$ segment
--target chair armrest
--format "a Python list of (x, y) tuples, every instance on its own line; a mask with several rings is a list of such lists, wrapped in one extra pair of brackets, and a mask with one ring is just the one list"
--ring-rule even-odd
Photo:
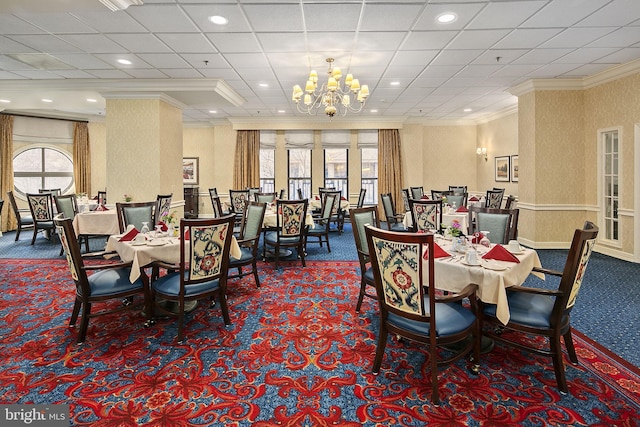
[(113, 251), (98, 251), (94, 252), (88, 252), (81, 255), (83, 259), (97, 258), (101, 257), (105, 259), (110, 259), (115, 257), (118, 256), (117, 252)]
[(163, 268), (171, 270), (179, 270), (181, 265), (177, 264), (173, 264), (162, 261), (153, 261), (150, 266), (154, 269)]
[(123, 268), (130, 267), (132, 266), (132, 262), (120, 262), (118, 263), (105, 264), (87, 265), (83, 266), (83, 270), (87, 271), (98, 270), (103, 270), (119, 268)]
[(562, 292), (556, 289), (549, 289), (535, 288), (520, 286), (513, 286), (506, 289), (510, 292), (521, 292), (535, 294), (553, 296), (558, 296), (563, 294)]
[(254, 245), (256, 240), (260, 239), (260, 237), (259, 235), (255, 237), (250, 239), (237, 239), (237, 241), (238, 245), (244, 247), (248, 248), (252, 248)]
[(450, 302), (455, 302), (471, 296), (475, 293), (478, 287), (476, 284), (470, 284), (460, 291), (456, 293), (450, 293), (446, 295), (438, 295), (436, 299), (437, 303)]
[(556, 270), (553, 270), (540, 267), (534, 267), (532, 271), (551, 275), (553, 276), (562, 277), (562, 273)]

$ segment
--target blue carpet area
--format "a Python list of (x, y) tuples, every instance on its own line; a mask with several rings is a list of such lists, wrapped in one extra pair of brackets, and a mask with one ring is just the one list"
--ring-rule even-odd
[[(637, 344), (640, 340), (640, 287), (637, 282), (640, 275), (640, 264), (628, 262), (600, 254), (594, 253), (591, 258), (581, 292), (572, 314), (572, 325), (589, 337), (636, 366), (640, 366), (640, 354), (637, 350)], [(31, 232), (23, 233), (18, 242), (14, 242), (16, 232), (6, 232), (0, 239), (0, 258), (59, 258), (60, 246), (59, 241), (52, 242), (39, 235), (34, 246), (30, 246)], [(335, 232), (330, 234), (331, 254), (327, 251), (326, 246), (308, 243), (306, 260), (358, 260), (351, 225), (347, 223), (342, 234)], [(538, 254), (544, 267), (562, 271), (567, 254), (567, 250), (539, 250)], [(532, 276), (524, 284), (538, 287), (553, 286), (557, 283), (551, 278), (544, 282)], [(90, 245), (92, 251), (103, 250), (105, 242), (105, 238), (92, 238)], [(296, 256), (295, 251), (289, 259), (294, 260)]]

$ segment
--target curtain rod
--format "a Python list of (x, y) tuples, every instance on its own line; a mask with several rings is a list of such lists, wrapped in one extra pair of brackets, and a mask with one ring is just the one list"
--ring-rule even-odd
[(44, 119), (57, 120), (74, 122), (89, 123), (89, 121), (87, 120), (81, 120), (64, 118), (40, 116), (23, 114), (10, 113), (0, 112), (0, 115), (8, 115), (20, 117), (35, 118)]

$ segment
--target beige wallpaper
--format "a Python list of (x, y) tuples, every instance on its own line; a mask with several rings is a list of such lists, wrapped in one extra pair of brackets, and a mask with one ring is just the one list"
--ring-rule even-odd
[(495, 182), (495, 157), (518, 155), (518, 113), (513, 113), (506, 116), (481, 124), (477, 125), (477, 147), (483, 147), (487, 149), (487, 158), (486, 162), (481, 156), (476, 156), (477, 172), (477, 184), (476, 189), (483, 192), (494, 187), (505, 188), (505, 195), (511, 195), (518, 196), (518, 182), (508, 181), (510, 182)]

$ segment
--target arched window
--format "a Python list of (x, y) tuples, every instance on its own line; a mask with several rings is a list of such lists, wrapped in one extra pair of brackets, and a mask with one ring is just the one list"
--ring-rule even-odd
[(34, 146), (32, 145), (21, 150), (16, 153), (13, 158), (14, 180), (14, 186), (17, 194), (24, 195), (27, 193), (37, 193), (39, 189), (45, 188), (49, 189), (54, 188), (60, 188), (63, 194), (69, 191), (73, 186), (73, 162), (71, 156), (67, 153), (57, 148), (49, 146)]

